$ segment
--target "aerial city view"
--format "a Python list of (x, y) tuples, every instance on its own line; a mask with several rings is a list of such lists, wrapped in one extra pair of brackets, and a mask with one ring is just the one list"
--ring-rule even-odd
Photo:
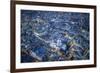
[(90, 41), (89, 36), (90, 38), (89, 30), (90, 32), (89, 25), (90, 25), (89, 20), (89, 13), (75, 12), (69, 12), (55, 11), (51, 11), (27, 10), (21, 10), (21, 37), (21, 48), (20, 46), (21, 52), (21, 63), (39, 62), (43, 62), (60, 61), (65, 61), (82, 60), (86, 60), (90, 59), (90, 51), (89, 53), (90, 47)]

